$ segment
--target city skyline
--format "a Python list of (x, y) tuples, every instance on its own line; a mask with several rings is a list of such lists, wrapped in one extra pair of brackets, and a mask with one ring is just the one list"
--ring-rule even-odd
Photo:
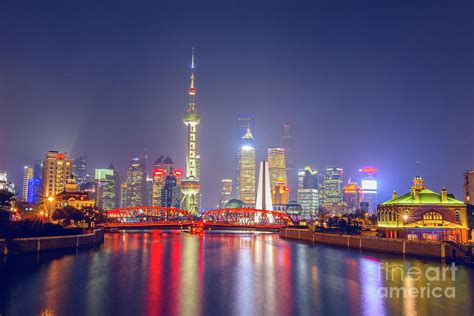
[[(199, 52), (199, 110), (203, 118), (199, 132), (202, 167), (201, 183), (204, 206), (213, 206), (219, 201), (222, 178), (235, 178), (237, 144), (233, 142), (239, 114), (255, 114), (256, 161), (265, 160), (267, 148), (281, 145), (282, 124), (292, 124), (295, 147), (295, 170), (311, 164), (321, 172), (327, 165), (343, 166), (345, 175), (355, 177), (362, 166), (378, 167), (379, 201), (386, 200), (393, 190), (401, 191), (416, 172), (415, 161), (420, 161), (420, 172), (429, 186), (439, 190), (443, 186), (461, 198), (463, 172), (472, 168), (474, 139), (469, 130), (469, 118), (472, 114), (472, 97), (469, 93), (472, 80), (467, 10), (457, 6), (442, 9), (435, 6), (400, 4), (366, 8), (363, 3), (348, 5), (357, 15), (351, 15), (334, 5), (315, 3), (306, 13), (288, 4), (268, 7), (246, 4), (236, 8), (237, 16), (248, 18), (249, 24), (236, 31), (237, 19), (224, 14), (229, 19), (221, 30), (210, 31), (203, 20), (185, 20), (179, 26), (173, 19), (179, 14), (177, 9), (169, 9), (170, 16), (165, 18), (152, 8), (153, 15), (164, 18), (161, 24), (147, 21), (146, 5), (126, 13), (118, 8), (111, 8), (117, 15), (116, 23), (127, 13), (138, 23), (136, 29), (127, 29), (123, 38), (136, 38), (135, 49), (121, 46), (121, 39), (109, 37), (103, 47), (94, 35), (82, 40), (76, 21), (86, 18), (91, 22), (91, 29), (105, 36), (111, 30), (100, 20), (103, 7), (77, 14), (64, 7), (65, 33), (57, 32), (46, 10), (38, 10), (35, 20), (19, 6), (12, 5), (3, 13), (12, 24), (23, 23), (23, 31), (14, 34), (10, 47), (0, 53), (1, 78), (4, 83), (0, 90), (1, 116), (0, 140), (3, 153), (0, 158), (0, 166), (20, 188), (24, 165), (31, 165), (49, 150), (67, 152), (72, 158), (88, 155), (90, 174), (96, 168), (106, 168), (111, 162), (124, 175), (129, 156), (140, 154), (147, 148), (150, 159), (169, 154), (183, 170), (186, 136), (180, 123), (183, 108), (187, 102), (189, 48), (195, 46)], [(381, 18), (390, 20), (404, 18), (404, 26), (382, 25), (383, 32), (370, 26), (380, 23)], [(197, 13), (213, 22), (222, 20), (215, 12), (196, 9)], [(161, 33), (154, 41), (143, 35), (153, 31), (174, 30), (174, 37)], [(290, 8), (295, 13), (280, 26), (278, 16)], [(316, 17), (303, 26), (295, 22), (313, 13)], [(221, 46), (212, 45), (212, 40), (230, 34)], [(266, 23), (260, 23), (257, 16), (265, 11), (269, 14)], [(71, 50), (71, 57), (55, 58), (58, 50), (62, 53)], [(336, 17), (342, 25), (328, 27), (328, 21)], [(457, 32), (458, 37), (450, 37), (443, 29)], [(42, 34), (47, 34), (53, 41), (41, 42)], [(191, 22), (195, 28), (194, 34), (186, 34)], [(245, 46), (249, 53), (240, 54), (239, 46)], [(263, 39), (276, 31), (275, 40)], [(295, 48), (295, 41), (303, 41), (301, 48)], [(38, 58), (32, 58), (28, 51), (36, 51)], [(41, 121), (35, 110), (47, 118)], [(116, 58), (106, 58), (112, 50)], [(39, 31), (36, 35), (29, 33), (33, 28)], [(54, 122), (50, 128), (45, 122)]]

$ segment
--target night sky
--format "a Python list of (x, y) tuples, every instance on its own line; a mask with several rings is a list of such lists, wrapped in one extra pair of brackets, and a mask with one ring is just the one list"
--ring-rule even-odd
[(20, 187), (23, 166), (43, 158), (48, 150), (66, 151), (74, 157), (87, 154), (90, 168), (107, 167), (112, 161), (124, 176), (129, 155), (143, 153), (147, 147), (150, 164), (160, 155), (170, 155), (180, 168), (184, 168), (186, 130), (181, 118), (187, 107), (191, 47), (196, 47), (197, 87), (197, 108), (202, 117), (198, 133), (202, 166), (201, 183), (204, 207), (214, 207), (218, 202), (221, 178), (235, 176), (237, 114), (255, 114), (256, 120), (257, 159), (265, 159), (267, 147), (279, 145), (284, 121), (293, 125), (297, 167), (311, 164), (321, 170), (328, 165), (344, 166), (346, 179), (356, 176), (358, 167), (369, 165), (377, 166), (381, 203), (395, 189), (400, 193), (406, 193), (416, 172), (415, 161), (420, 160), (420, 172), (429, 188), (439, 191), (443, 185), (461, 199), (463, 171), (474, 168), (474, 121), (473, 2), (469, 0), (423, 1), (341, 1), (193, 1), (189, 2), (175, 1), (4, 1), (0, 3), (0, 168), (8, 172), (11, 179)]

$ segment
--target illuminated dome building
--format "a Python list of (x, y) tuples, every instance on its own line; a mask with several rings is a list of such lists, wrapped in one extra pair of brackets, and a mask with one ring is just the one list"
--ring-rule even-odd
[(231, 200), (227, 202), (224, 206), (224, 208), (242, 208), (244, 207), (244, 203), (240, 200), (236, 199), (231, 199)]
[(394, 191), (392, 199), (383, 203), (378, 206), (377, 211), (378, 227), (379, 231), (384, 233), (387, 238), (396, 238), (416, 240), (449, 240), (461, 242), (467, 242), (468, 229), (466, 205), (461, 201), (457, 200), (443, 188), (439, 194), (424, 187), (423, 180), (420, 176), (416, 176), (413, 181), (413, 185), (410, 192), (398, 197)]
[(182, 203), (182, 207), (193, 215), (199, 215), (200, 203), (200, 185), (198, 171), (199, 167), (197, 157), (197, 136), (196, 134), (197, 126), (200, 122), (200, 116), (195, 107), (195, 97), (196, 93), (194, 67), (194, 50), (193, 48), (191, 67), (192, 70), (190, 88), (187, 90), (190, 98), (189, 105), (187, 111), (183, 117), (183, 121), (188, 130), (186, 161), (186, 177), (181, 183)]

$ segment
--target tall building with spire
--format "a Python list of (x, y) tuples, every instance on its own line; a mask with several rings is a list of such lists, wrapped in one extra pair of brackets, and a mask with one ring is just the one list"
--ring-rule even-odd
[(192, 52), (190, 86), (188, 90), (189, 98), (190, 98), (188, 108), (183, 117), (183, 121), (187, 128), (187, 141), (186, 164), (186, 177), (181, 183), (182, 200), (181, 203), (182, 207), (192, 214), (199, 215), (200, 187), (198, 172), (197, 151), (197, 127), (200, 122), (200, 116), (196, 109), (195, 100), (196, 91), (195, 84), (195, 78), (194, 47)]
[(283, 135), (281, 139), (281, 144), (284, 149), (285, 153), (285, 164), (287, 180), (288, 185), (290, 189), (290, 199), (294, 200), (296, 197), (297, 189), (298, 187), (297, 172), (295, 165), (294, 146), (292, 129), (290, 124), (285, 123), (283, 126)]
[(240, 177), (241, 155), (241, 148), (245, 142), (244, 136), (247, 134), (247, 131), (249, 128), (252, 135), (255, 143), (255, 116), (252, 114), (239, 114), (237, 117), (238, 130), (237, 131), (237, 138), (236, 142), (237, 146), (237, 155), (236, 172), (236, 176), (234, 180), (235, 185), (233, 187), (233, 197), (239, 197), (240, 193)]
[(255, 204), (256, 192), (256, 162), (254, 140), (250, 127), (248, 127), (247, 132), (244, 136), (242, 145), (240, 149), (239, 186), (239, 199), (249, 206)]

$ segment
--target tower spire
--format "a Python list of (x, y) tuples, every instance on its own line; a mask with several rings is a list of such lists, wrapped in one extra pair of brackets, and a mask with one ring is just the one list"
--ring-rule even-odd
[(196, 94), (195, 81), (195, 76), (194, 72), (195, 64), (195, 50), (193, 46), (192, 50), (191, 67), (191, 69), (190, 86), (188, 90), (188, 95), (189, 93), (190, 99), (189, 107), (188, 111), (194, 112), (195, 110), (195, 102), (194, 98)]

